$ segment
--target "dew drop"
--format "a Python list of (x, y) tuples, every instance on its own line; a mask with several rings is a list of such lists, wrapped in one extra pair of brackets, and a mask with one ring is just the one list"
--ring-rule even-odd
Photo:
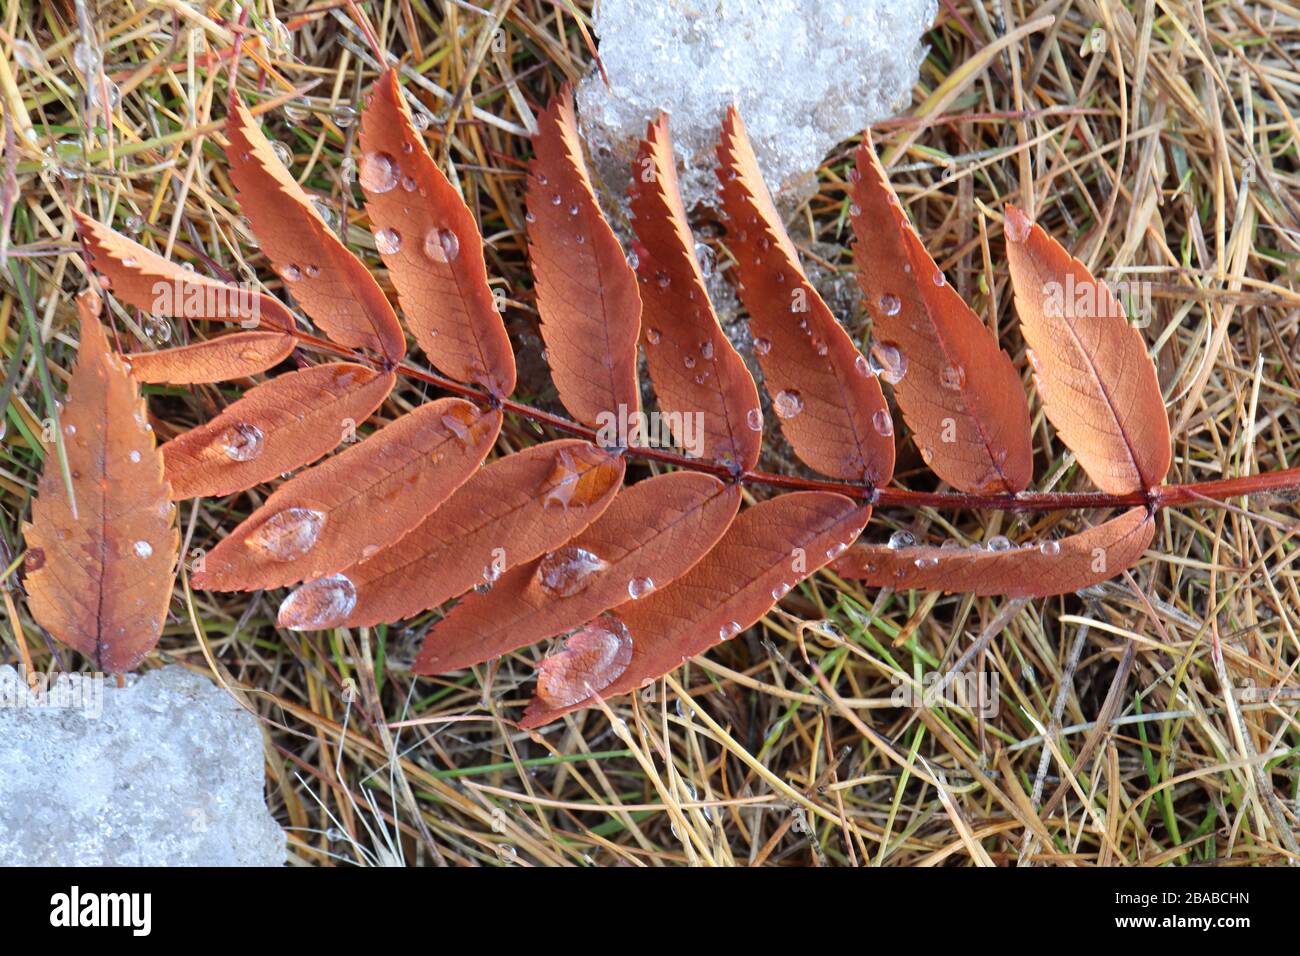
[(742, 629), (738, 621), (731, 620), (720, 626), (719, 633), (719, 640), (724, 641), (728, 640), (739, 634)]
[(761, 337), (754, 339), (753, 346), (755, 353), (760, 356), (764, 356), (768, 354), (771, 348), (771, 341)]
[(666, 271), (661, 270), (656, 273), (655, 279), (656, 284), (661, 290), (669, 288), (672, 280)]
[(779, 418), (787, 420), (797, 416), (803, 411), (804, 402), (800, 393), (795, 389), (779, 391), (773, 399), (773, 409)]
[(64, 432), (69, 436), (74, 436), (77, 432), (77, 428), (75, 424), (68, 423), (70, 424), (65, 425)]
[(384, 256), (397, 253), (401, 247), (401, 234), (395, 230), (384, 227), (374, 234), (377, 251)]
[(141, 461), (141, 453), (136, 450), (132, 450), (128, 456), (129, 460), (133, 463), (137, 463)]
[(592, 551), (575, 546), (565, 546), (546, 554), (539, 563), (536, 574), (537, 583), (544, 592), (554, 597), (570, 597), (586, 589), (592, 581), (594, 576), (607, 567), (607, 563)]
[(141, 540), (136, 540), (132, 546), (133, 553), (138, 557), (143, 559), (152, 556), (153, 552), (153, 548), (147, 541)]
[(235, 461), (249, 461), (255, 459), (261, 454), (264, 444), (264, 436), (262, 430), (253, 424), (240, 422), (233, 425), (222, 434), (220, 441), (221, 448), (228, 457)]
[(29, 548), (24, 556), (24, 567), (27, 572), (32, 572), (40, 570), (45, 565), (46, 559), (45, 552), (40, 548)]
[(888, 541), (888, 547), (895, 550), (915, 545), (915, 537), (911, 532), (904, 530), (900, 530), (892, 533)]
[(397, 163), (389, 153), (379, 151), (365, 153), (361, 158), (359, 169), (359, 182), (366, 192), (378, 194), (389, 192), (398, 184), (399, 174)]
[(714, 347), (712, 342), (707, 341), (700, 344), (700, 355), (706, 360), (712, 360), (714, 353)]
[(285, 280), (289, 282), (296, 282), (301, 278), (302, 274), (300, 269), (296, 264), (288, 263), (282, 271), (282, 275)]
[(1004, 552), (1010, 550), (1012, 546), (1008, 538), (1002, 535), (995, 535), (987, 540), (987, 547), (989, 551), (998, 552)]
[(943, 287), (946, 283), (946, 278), (942, 270), (936, 268), (932, 276), (933, 284), (938, 287)]
[(891, 415), (885, 409), (879, 409), (873, 415), (873, 425), (878, 434), (884, 437), (889, 437), (893, 435), (894, 431)]
[(633, 653), (633, 639), (625, 624), (615, 616), (604, 615), (566, 638), (561, 649), (545, 658), (538, 666), (536, 697), (551, 707), (565, 707), (578, 703), (613, 683), (627, 668)]
[(1020, 209), (1008, 209), (1005, 221), (1005, 235), (1008, 240), (1015, 243), (1021, 243), (1027, 239), (1032, 227), (1032, 221)]
[(325, 516), (322, 512), (302, 507), (289, 507), (271, 516), (249, 535), (246, 541), (248, 546), (260, 551), (272, 560), (281, 561), (296, 560), (309, 552), (314, 546), (325, 523)]
[(778, 601), (785, 597), (790, 592), (792, 585), (782, 582), (774, 587), (770, 592), (772, 599)]
[(878, 304), (882, 313), (887, 316), (894, 316), (898, 314), (901, 309), (901, 302), (898, 296), (888, 293), (886, 293), (880, 296)]
[(1046, 540), (1040, 543), (1039, 548), (1040, 552), (1046, 556), (1054, 556), (1060, 553), (1061, 548), (1059, 542), (1052, 540)]
[(357, 596), (354, 584), (345, 574), (335, 574), (314, 580), (300, 586), (287, 596), (279, 608), (278, 625), (291, 630), (317, 630), (335, 626), (343, 622), (355, 607)]
[(648, 343), (652, 345), (658, 344), (661, 340), (661, 334), (659, 330), (651, 327), (646, 329), (646, 338)]
[(825, 554), (828, 559), (833, 559), (844, 553), (849, 547), (848, 542), (838, 542), (826, 549)]
[(897, 346), (889, 342), (879, 342), (872, 345), (870, 353), (869, 366), (872, 371), (892, 385), (897, 384), (905, 377), (908, 364), (906, 358)]
[(856, 371), (861, 375), (865, 377), (874, 374), (870, 364), (865, 356), (858, 354), (854, 363)]
[(961, 390), (965, 383), (966, 379), (966, 374), (963, 366), (957, 366), (949, 365), (944, 368), (941, 373), (940, 380), (943, 387), (949, 390), (957, 391)]
[(638, 577), (630, 580), (627, 588), (629, 596), (634, 600), (638, 600), (653, 591), (655, 587), (655, 582), (650, 577)]
[(424, 243), (424, 252), (431, 259), (438, 262), (449, 262), (454, 260), (459, 256), (460, 244), (456, 233), (449, 229), (435, 228), (427, 232)]
[(938, 556), (924, 556), (915, 559), (914, 564), (917, 568), (923, 570), (935, 567), (939, 562)]
[(747, 412), (746, 421), (749, 428), (754, 431), (759, 432), (763, 431), (763, 417), (760, 408), (752, 408)]
[(692, 356), (688, 354), (683, 357), (683, 363), (686, 369), (693, 369), (696, 364), (696, 359)]

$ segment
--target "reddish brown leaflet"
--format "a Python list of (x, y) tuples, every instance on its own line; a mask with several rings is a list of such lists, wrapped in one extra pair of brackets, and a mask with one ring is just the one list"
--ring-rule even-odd
[(948, 282), (912, 228), (881, 167), (868, 136), (857, 152), (851, 216), (856, 238), (854, 256), (867, 307), (873, 319), (874, 358), (891, 387), (927, 464), (942, 478), (959, 489), (976, 493), (995, 491), (1018, 492), (1028, 486), (1032, 472), (1028, 403), (1010, 358)]
[(298, 343), (294, 336), (279, 332), (238, 332), (205, 341), (165, 350), (132, 353), (124, 357), (133, 376), (138, 382), (184, 384), (211, 383), (252, 376), (268, 369), (288, 357)]
[(667, 116), (662, 115), (649, 126), (633, 164), (629, 193), (638, 241), (635, 251), (643, 305), (642, 341), (648, 367), (661, 410), (681, 416), (701, 411), (705, 424), (702, 456), (742, 469), (753, 469), (762, 447), (763, 420), (757, 390), (736, 349), (722, 331), (710, 303), (678, 189)]
[(802, 271), (798, 254), (785, 231), (765, 185), (738, 113), (729, 109), (718, 149), (721, 204), (728, 217), (727, 245), (735, 259), (741, 297), (747, 310), (765, 386), (783, 431), (799, 458), (826, 476), (885, 485), (894, 472), (893, 424), (879, 385), (864, 356), (859, 353)]
[(376, 238), (376, 246), (388, 268), (408, 324), (418, 344), (438, 368), (459, 381), (477, 383), (503, 398), (515, 389), (515, 361), (501, 316), (488, 283), (480, 234), (470, 210), (431, 158), (414, 126), (393, 69), (382, 76), (362, 117), (359, 179)]
[[(61, 423), (75, 503), (69, 500), (57, 464), (44, 470), (30, 523), (25, 525), (28, 602), (34, 618), (56, 638), (90, 658), (97, 668), (116, 673), (132, 670), (159, 639), (170, 599), (179, 540), (159, 456), (138, 389), (121, 362), (110, 353), (98, 316), (101, 303), (89, 292), (79, 298), (81, 342)], [(56, 457), (52, 442), (46, 448), (47, 463)]]
[(968, 592), (980, 595), (1005, 594), (1014, 597), (1038, 597), (1073, 592), (1109, 579), (1137, 562), (1155, 534), (1155, 522), (1147, 509), (1140, 506), (1080, 533), (1065, 538), (1030, 541), (1017, 545), (999, 542), (995, 549), (978, 545), (970, 547), (913, 546), (894, 548), (885, 545), (856, 547), (838, 559), (831, 569), (843, 577), (862, 580), (870, 586)]
[(589, 425), (599, 424), (603, 415), (635, 412), (639, 406), (636, 366), (641, 304), (633, 271), (597, 203), (586, 168), (574, 117), (571, 91), (567, 87), (538, 118), (539, 132), (534, 138), (536, 156), (531, 165), (527, 193), (529, 247), (537, 289), (537, 304), (553, 379), (563, 404), (577, 420)]
[(1122, 308), (1108, 289), (1017, 208), (1007, 208), (1007, 255), (1021, 327), (1030, 350), (1030, 361), (1046, 413), (1093, 482), (1103, 491), (1114, 493), (1147, 490), (1163, 482), (1172, 454), (1168, 421), (1155, 370), (1139, 331), (1128, 324)]

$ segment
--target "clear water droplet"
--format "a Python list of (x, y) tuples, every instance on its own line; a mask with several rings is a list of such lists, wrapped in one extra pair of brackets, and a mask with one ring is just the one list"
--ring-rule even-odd
[(291, 630), (320, 630), (341, 624), (355, 607), (357, 595), (354, 583), (345, 574), (335, 574), (314, 580), (300, 586), (288, 595), (279, 608), (278, 625)]
[(897, 346), (889, 342), (873, 343), (870, 351), (869, 368), (876, 374), (892, 385), (901, 381), (906, 375), (908, 364), (906, 358)]
[(427, 232), (424, 243), (424, 253), (431, 259), (438, 262), (449, 262), (454, 260), (459, 256), (460, 244), (456, 233), (449, 229), (435, 228)]
[(227, 429), (221, 436), (220, 445), (225, 454), (234, 461), (250, 461), (257, 458), (262, 452), (264, 444), (264, 435), (261, 429), (254, 424), (239, 422)]
[(579, 593), (589, 586), (596, 575), (607, 567), (607, 563), (592, 551), (575, 546), (566, 546), (546, 554), (539, 563), (535, 577), (540, 588), (548, 594), (558, 597), (569, 597)]
[(915, 559), (914, 564), (916, 568), (923, 570), (932, 568), (938, 565), (940, 559), (936, 556), (923, 556)]
[(719, 640), (725, 641), (735, 637), (742, 629), (740, 623), (733, 620), (727, 622), (720, 626), (719, 631)]
[(886, 293), (880, 296), (878, 304), (883, 315), (888, 316), (894, 316), (898, 314), (901, 309), (901, 302), (898, 296), (888, 293)]
[(137, 450), (132, 450), (128, 456), (130, 462), (135, 463), (139, 463), (141, 460), (141, 453)]
[(380, 151), (363, 153), (359, 169), (359, 180), (362, 187), (366, 192), (378, 194), (389, 192), (397, 185), (399, 178), (399, 170), (396, 162), (390, 154)]
[(303, 507), (289, 507), (271, 516), (249, 535), (246, 540), (248, 546), (260, 551), (268, 557), (277, 561), (293, 561), (305, 555), (315, 546), (325, 522), (325, 515), (320, 511)]
[(652, 345), (658, 344), (661, 340), (661, 332), (655, 328), (651, 327), (646, 329), (646, 338), (648, 343)]
[(630, 580), (628, 584), (628, 594), (634, 600), (638, 600), (653, 591), (655, 587), (655, 582), (650, 577), (637, 577)]
[(779, 391), (773, 399), (773, 409), (779, 418), (787, 420), (797, 416), (804, 410), (804, 402), (799, 391), (792, 389)]
[(755, 353), (760, 356), (765, 356), (770, 352), (771, 346), (771, 342), (764, 338), (759, 337), (754, 339), (753, 346)]
[(285, 265), (282, 271), (282, 277), (289, 282), (297, 282), (302, 276), (301, 270), (296, 264), (290, 263)]
[(389, 255), (397, 253), (401, 247), (401, 234), (393, 229), (385, 228), (377, 231), (374, 235), (377, 250), (383, 255)]
[(614, 682), (626, 669), (632, 658), (634, 646), (632, 636), (624, 623), (611, 615), (604, 615), (566, 638), (561, 649), (543, 659), (538, 668), (536, 695), (541, 701), (552, 707), (566, 707), (580, 702)]
[(873, 415), (873, 426), (879, 435), (883, 437), (889, 437), (893, 435), (894, 429), (891, 416), (887, 410), (879, 409)]
[(1060, 553), (1061, 548), (1059, 542), (1054, 540), (1045, 540), (1039, 544), (1039, 551), (1046, 556), (1054, 556)]
[(966, 374), (963, 367), (948, 365), (941, 372), (941, 384), (945, 389), (956, 391), (961, 390), (965, 383), (966, 379)]
[(1008, 538), (1002, 535), (994, 535), (986, 542), (987, 550), (995, 552), (1004, 552), (1010, 550), (1012, 546)]
[(915, 537), (911, 532), (904, 530), (900, 530), (892, 533), (888, 541), (888, 547), (895, 550), (915, 545)]
[(132, 547), (133, 553), (138, 557), (143, 559), (151, 557), (153, 553), (153, 548), (147, 541), (141, 540), (136, 540)]
[(759, 432), (763, 431), (763, 417), (760, 408), (752, 408), (747, 412), (746, 421), (749, 428), (754, 431)]

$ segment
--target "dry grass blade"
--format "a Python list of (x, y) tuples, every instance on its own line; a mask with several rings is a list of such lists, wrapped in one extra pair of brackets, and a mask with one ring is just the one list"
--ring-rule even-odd
[(174, 506), (170, 505), (161, 457), (146, 419), (144, 402), (121, 361), (110, 353), (99, 319), (99, 300), (90, 292), (79, 297), (81, 343), (62, 415), (64, 440), (76, 504), (69, 500), (57, 465), (48, 456), (30, 521), (25, 527), (28, 602), (34, 618), (56, 638), (89, 658), (99, 670), (121, 673), (133, 669), (158, 641), (170, 601), (179, 542)]

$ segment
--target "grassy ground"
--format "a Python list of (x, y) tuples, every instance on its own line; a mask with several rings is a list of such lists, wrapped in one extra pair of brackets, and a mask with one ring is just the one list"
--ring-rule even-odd
[[(280, 594), (192, 594), (181, 576), (164, 638), (148, 666), (174, 661), (215, 675), (265, 720), (270, 807), (288, 829), (293, 863), (908, 865), (1274, 864), (1297, 860), (1300, 598), (1294, 502), (1257, 499), (1162, 513), (1154, 548), (1135, 570), (1088, 594), (1035, 602), (868, 591), (819, 573), (750, 632), (641, 692), (528, 735), (512, 727), (541, 647), (448, 678), (412, 680), (407, 667), (434, 614), (376, 630), (295, 635), (271, 626)], [(1290, 467), (1300, 458), (1298, 339), (1300, 13), (1284, 4), (942, 2), (909, 113), (874, 130), (895, 184), (938, 262), (1024, 367), (1009, 297), (997, 211), (1006, 200), (1038, 210), (1041, 223), (1108, 278), (1147, 281), (1154, 298), (1149, 328), (1175, 434), (1174, 482)], [(42, 454), (33, 439), (46, 403), (59, 394), (76, 344), (72, 294), (88, 282), (66, 210), (80, 206), (181, 260), (278, 285), (240, 221), (219, 150), (235, 3), (90, 3), (108, 78), (111, 129), (89, 127), (72, 2), (1, 3), (2, 101), (18, 162), (9, 251), (33, 285), (42, 357), (8, 277), (0, 307), (6, 430), (0, 446), (0, 562), (6, 623), (0, 655), (45, 669), (78, 665), (72, 654), (51, 647), (26, 612), (15, 566)], [(452, 161), (490, 240), (489, 271), (506, 287), (528, 397), (547, 402), (523, 248), (521, 99), (534, 105), (591, 64), (587, 6), (532, 0), (496, 3), (488, 17), (463, 4), (397, 0), (366, 3), (384, 44), (451, 98), (426, 93), (432, 145)], [(255, 3), (249, 27), (271, 38), (259, 70), (247, 50), (238, 82), (247, 93), (303, 93), (269, 115), (268, 128), (292, 155), (292, 171), (347, 228), (353, 247), (378, 263), (347, 163), (355, 154), (355, 105), (375, 73), (362, 38), (333, 5)], [(793, 219), (794, 239), (816, 253), (827, 288), (849, 289), (845, 184), (851, 142), (826, 157), (818, 193)], [(901, 528), (941, 540), (1065, 533), (1097, 517), (882, 512), (867, 531), (876, 541)], [(236, 394), (233, 388), (152, 389), (155, 426), (163, 439), (204, 420)], [(206, 547), (265, 493), (182, 505), (187, 547)], [(1085, 488), (1034, 402), (1037, 488)], [(916, 708), (910, 693), (951, 668), (982, 681), (982, 694)], [(144, 324), (118, 309), (115, 326), (129, 349), (189, 340), (193, 328)], [(898, 481), (912, 488), (932, 481), (911, 444), (901, 444)], [(868, 328), (851, 295), (837, 297), (856, 336)], [(394, 412), (423, 400), (409, 384), (391, 400)], [(502, 17), (505, 51), (488, 42)], [(513, 422), (508, 439), (523, 442), (531, 432)], [(1017, 30), (1050, 13), (1056, 23)], [(53, 397), (39, 371), (48, 358)]]

